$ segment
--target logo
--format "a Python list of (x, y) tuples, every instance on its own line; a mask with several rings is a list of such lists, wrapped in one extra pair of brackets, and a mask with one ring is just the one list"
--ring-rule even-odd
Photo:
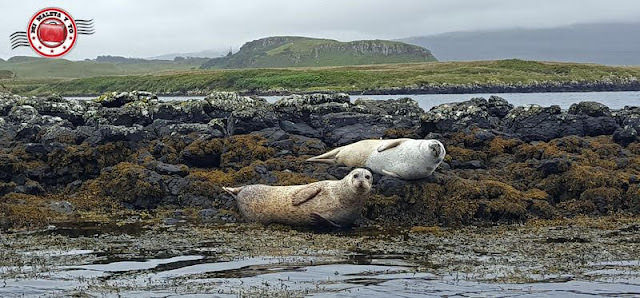
[(30, 19), (26, 31), (19, 31), (10, 35), (11, 47), (12, 50), (19, 47), (25, 46), (29, 46), (37, 53), (42, 56), (50, 58), (60, 57), (66, 54), (75, 46), (78, 35), (90, 35), (94, 33), (93, 24), (93, 20), (74, 20), (70, 14), (63, 9), (50, 7), (40, 10)]

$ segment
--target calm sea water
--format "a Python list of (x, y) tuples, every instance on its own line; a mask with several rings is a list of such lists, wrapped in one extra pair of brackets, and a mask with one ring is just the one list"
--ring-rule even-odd
[[(488, 93), (466, 94), (448, 94), (380, 95), (351, 95), (352, 102), (359, 98), (364, 98), (382, 100), (393, 98), (409, 97), (417, 101), (424, 110), (428, 110), (434, 106), (446, 103), (458, 102), (468, 100), (475, 97), (481, 97), (488, 98), (492, 95), (496, 95), (504, 98), (512, 104), (516, 106), (531, 104), (537, 104), (543, 106), (558, 105), (564, 109), (569, 108), (571, 104), (583, 101), (596, 101), (606, 105), (613, 109), (619, 109), (625, 106), (640, 106), (640, 91), (623, 91), (619, 92), (559, 92), (537, 93), (500, 93), (492, 94)], [(167, 101), (193, 99), (201, 99), (205, 96), (161, 96), (160, 99)], [(264, 96), (270, 102), (274, 102), (283, 96)], [(84, 100), (93, 98), (91, 97), (69, 97)]]

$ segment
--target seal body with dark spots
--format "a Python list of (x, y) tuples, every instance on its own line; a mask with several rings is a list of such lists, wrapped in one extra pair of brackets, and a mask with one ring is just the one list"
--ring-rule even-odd
[(322, 155), (310, 158), (306, 161), (313, 162), (319, 162), (331, 164), (338, 164), (353, 167), (366, 167), (377, 173), (407, 180), (427, 178), (441, 164), (446, 154), (446, 151), (443, 144), (437, 140), (421, 140), (402, 138), (404, 139), (376, 140), (365, 140), (341, 147), (335, 149)]
[(328, 225), (338, 227), (350, 226), (359, 217), (365, 204), (372, 185), (372, 173), (365, 169), (355, 169), (341, 180), (326, 180), (304, 185), (284, 186), (250, 185), (232, 188), (224, 187), (223, 189), (235, 197), (240, 211), (247, 221), (258, 222), (265, 224), (274, 223), (279, 223), (296, 226), (317, 226)]

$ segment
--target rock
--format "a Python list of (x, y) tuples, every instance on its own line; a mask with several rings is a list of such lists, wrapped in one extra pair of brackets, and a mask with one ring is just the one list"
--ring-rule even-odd
[(223, 149), (223, 143), (221, 140), (209, 137), (203, 137), (191, 143), (180, 152), (180, 160), (189, 167), (211, 168), (220, 166), (221, 156)]
[(48, 152), (44, 145), (40, 143), (29, 143), (25, 144), (25, 152), (35, 155), (39, 155), (41, 156), (48, 153)]
[(224, 135), (220, 130), (213, 128), (210, 124), (194, 123), (177, 123), (177, 122), (160, 119), (156, 119), (153, 123), (145, 128), (161, 137), (170, 136), (184, 136), (192, 134), (195, 134), (200, 136), (205, 135), (215, 137), (223, 137)]
[(592, 117), (611, 116), (611, 110), (606, 106), (597, 102), (589, 101), (577, 103), (571, 105), (568, 111), (569, 114), (580, 115), (587, 115)]
[(205, 100), (190, 99), (185, 101), (175, 102), (163, 102), (158, 104), (152, 108), (154, 119), (159, 119), (176, 121), (176, 123), (208, 123), (213, 118), (208, 114), (214, 109), (209, 102)]
[(199, 218), (203, 221), (207, 222), (214, 221), (218, 215), (219, 213), (217, 210), (208, 208), (209, 209), (203, 209), (198, 212)]
[(489, 114), (487, 106), (488, 102), (483, 98), (474, 98), (470, 100), (458, 103), (444, 104), (436, 106), (421, 116), (421, 127), (423, 134), (427, 134), (431, 132), (447, 132), (456, 131), (471, 127), (486, 128), (490, 128), (497, 125), (497, 119)]
[(183, 177), (187, 176), (188, 174), (188, 167), (185, 165), (177, 165), (169, 164), (162, 162), (155, 162), (154, 170), (159, 173), (165, 175), (177, 175)]
[[(348, 167), (340, 166), (332, 166), (326, 171), (332, 176), (336, 178), (334, 179), (341, 179), (345, 177), (346, 175), (350, 173), (352, 169)], [(376, 181), (378, 180), (374, 180), (374, 182)]]
[(311, 126), (317, 128), (322, 128), (324, 133), (324, 142), (335, 146), (339, 146), (355, 142), (360, 140), (372, 138), (379, 138), (383, 137), (386, 130), (390, 128), (404, 128), (395, 126), (391, 118), (383, 117), (367, 114), (347, 112), (341, 113), (332, 113), (324, 115), (320, 117), (312, 117)]
[(306, 106), (318, 105), (328, 103), (350, 104), (350, 100), (349, 95), (344, 93), (336, 93), (334, 94), (315, 94), (295, 95), (286, 96), (278, 100), (273, 105), (278, 109), (286, 107), (291, 107), (302, 108)]
[(34, 195), (40, 194), (45, 192), (44, 188), (37, 182), (35, 181), (28, 181), (23, 185), (17, 186), (15, 190), (15, 192), (19, 193), (23, 193), (27, 194)]
[(93, 145), (102, 144), (111, 142), (124, 141), (136, 143), (150, 139), (149, 132), (139, 125), (129, 126), (101, 125), (99, 125), (97, 129), (93, 128), (79, 128), (85, 131), (89, 131), (93, 134), (85, 141)]
[(100, 176), (94, 180), (95, 186), (104, 195), (109, 196), (131, 208), (140, 209), (149, 209), (157, 207), (163, 200), (168, 193), (165, 181), (161, 175), (155, 172), (138, 165), (125, 162), (121, 162), (117, 166), (102, 169)]
[(34, 121), (40, 116), (38, 112), (34, 107), (27, 105), (20, 105), (18, 106), (13, 106), (13, 107), (8, 114), (7, 118), (9, 121), (21, 123), (28, 123)]
[(82, 102), (72, 99), (66, 99), (56, 95), (45, 98), (33, 98), (26, 101), (24, 103), (35, 108), (40, 115), (46, 115), (63, 119), (69, 121), (73, 126), (84, 125), (84, 114), (86, 113), (89, 103)]
[(496, 136), (497, 135), (493, 132), (489, 130), (483, 129), (478, 129), (472, 133), (474, 137), (466, 139), (465, 140), (465, 147), (471, 148), (475, 148), (489, 144)]
[(317, 138), (321, 137), (323, 135), (320, 131), (313, 128), (304, 122), (294, 123), (290, 121), (286, 120), (282, 120), (280, 123), (280, 128), (284, 131), (291, 133), (308, 137)]
[[(619, 127), (614, 118), (610, 116), (602, 116), (594, 117), (584, 113), (598, 113), (589, 111), (585, 106), (578, 106), (574, 107), (574, 112), (580, 114), (570, 114), (561, 110), (559, 106), (553, 106), (545, 108), (535, 105), (530, 105), (512, 109), (502, 122), (502, 131), (509, 133), (514, 133), (518, 135), (525, 141), (548, 141), (552, 139), (571, 135), (582, 136), (594, 136), (606, 134), (611, 134)], [(583, 109), (588, 111), (583, 113)]]
[(215, 118), (222, 118), (226, 119), (227, 125), (225, 129), (228, 135), (241, 134), (245, 134), (267, 128), (278, 126), (278, 118), (271, 105), (265, 99), (256, 97), (241, 96), (234, 92), (214, 92), (204, 99), (210, 104), (212, 110), (211, 115)]
[(45, 127), (42, 132), (41, 131), (42, 136), (39, 140), (45, 145), (50, 145), (54, 143), (75, 144), (79, 144), (81, 143), (90, 136), (86, 130), (79, 130), (67, 127), (57, 126), (51, 126), (49, 127)]
[(164, 218), (163, 220), (163, 224), (166, 225), (177, 225), (186, 221), (184, 220), (173, 218)]
[(484, 162), (480, 160), (472, 160), (470, 161), (464, 162), (459, 164), (455, 166), (455, 168), (462, 169), (482, 169), (486, 168), (486, 166)]
[(559, 174), (564, 172), (568, 170), (571, 164), (570, 161), (564, 158), (555, 158), (548, 160), (543, 160), (537, 169), (543, 173), (544, 177), (554, 174)]
[(157, 100), (157, 96), (149, 92), (143, 91), (135, 91), (131, 92), (124, 92), (118, 93), (114, 92), (105, 94), (94, 100), (100, 104), (104, 107), (121, 107), (128, 103), (139, 101), (150, 101)]
[(10, 180), (18, 185), (23, 185), (26, 183), (27, 179), (25, 175), (24, 174), (20, 174), (13, 176)]
[(424, 113), (423, 109), (419, 107), (418, 103), (414, 100), (410, 98), (405, 98), (382, 100), (371, 100), (364, 98), (359, 98), (354, 103), (354, 110), (358, 112), (379, 115), (403, 116), (419, 120), (420, 115)]
[(64, 214), (69, 214), (73, 213), (74, 209), (73, 205), (70, 202), (66, 201), (58, 201), (54, 202), (51, 202), (49, 205), (50, 209), (56, 212)]
[(273, 105), (274, 110), (277, 114), (279, 119), (287, 120), (296, 123), (305, 122), (309, 123), (311, 115), (323, 115), (333, 113), (349, 112), (352, 105), (347, 94), (307, 94), (305, 95), (293, 95), (282, 98), (276, 101)]
[(617, 120), (618, 124), (626, 131), (626, 134), (633, 134), (633, 130), (640, 133), (640, 108), (636, 107), (626, 107), (623, 109), (619, 110), (614, 113), (612, 113)]
[(505, 99), (498, 96), (490, 96), (486, 105), (489, 115), (494, 117), (503, 118), (514, 108), (513, 105), (508, 103)]
[(278, 117), (270, 107), (262, 107), (260, 108), (250, 108), (233, 111), (228, 119), (226, 132), (230, 135), (241, 134), (247, 134), (254, 131), (258, 131), (266, 128), (277, 127), (278, 125)]
[(266, 128), (268, 129), (259, 130), (261, 131), (252, 132), (252, 134), (261, 136), (266, 139), (269, 144), (279, 141), (285, 140), (289, 138), (290, 136), (288, 133), (283, 130), (279, 128)]
[(392, 177), (388, 176), (382, 176), (376, 183), (376, 188), (378, 192), (386, 196), (397, 195), (401, 197), (404, 195), (405, 187), (407, 181)]
[(135, 101), (121, 107), (115, 108), (102, 108), (88, 114), (87, 121), (87, 125), (95, 126), (96, 125), (105, 124), (119, 126), (129, 126), (138, 125), (145, 126), (151, 124), (153, 121), (153, 116), (155, 105), (152, 103), (140, 101)]
[(624, 146), (626, 146), (635, 141), (638, 139), (638, 133), (636, 129), (629, 125), (625, 125), (624, 127), (616, 129), (613, 134), (613, 140), (618, 143)]

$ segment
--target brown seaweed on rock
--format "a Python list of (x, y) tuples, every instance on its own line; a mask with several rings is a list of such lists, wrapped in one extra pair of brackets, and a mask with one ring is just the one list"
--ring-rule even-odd
[[(325, 179), (341, 179), (350, 169), (335, 166), (305, 163), (305, 159), (331, 149), (344, 142), (370, 138), (436, 138), (444, 143), (448, 153), (443, 164), (431, 177), (416, 182), (375, 175), (372, 195), (363, 213), (362, 225), (413, 226), (488, 224), (523, 222), (532, 219), (553, 219), (581, 215), (640, 214), (640, 143), (636, 135), (640, 128), (640, 109), (611, 110), (597, 103), (577, 104), (567, 111), (554, 107), (514, 107), (501, 98), (475, 99), (458, 104), (442, 105), (424, 113), (413, 100), (378, 101), (362, 100), (351, 103), (345, 94), (332, 95), (320, 94), (288, 97), (275, 104), (231, 93), (214, 94), (204, 101), (166, 102), (129, 97), (115, 106), (63, 99), (59, 97), (33, 99), (1, 93), (3, 107), (0, 119), (0, 210), (2, 228), (37, 227), (58, 220), (78, 220), (87, 216), (94, 218), (115, 213), (162, 216), (176, 209), (214, 209), (216, 214), (235, 215), (233, 199), (220, 187), (260, 183), (274, 185), (302, 184)], [(50, 202), (69, 201), (79, 216), (51, 213)]]

